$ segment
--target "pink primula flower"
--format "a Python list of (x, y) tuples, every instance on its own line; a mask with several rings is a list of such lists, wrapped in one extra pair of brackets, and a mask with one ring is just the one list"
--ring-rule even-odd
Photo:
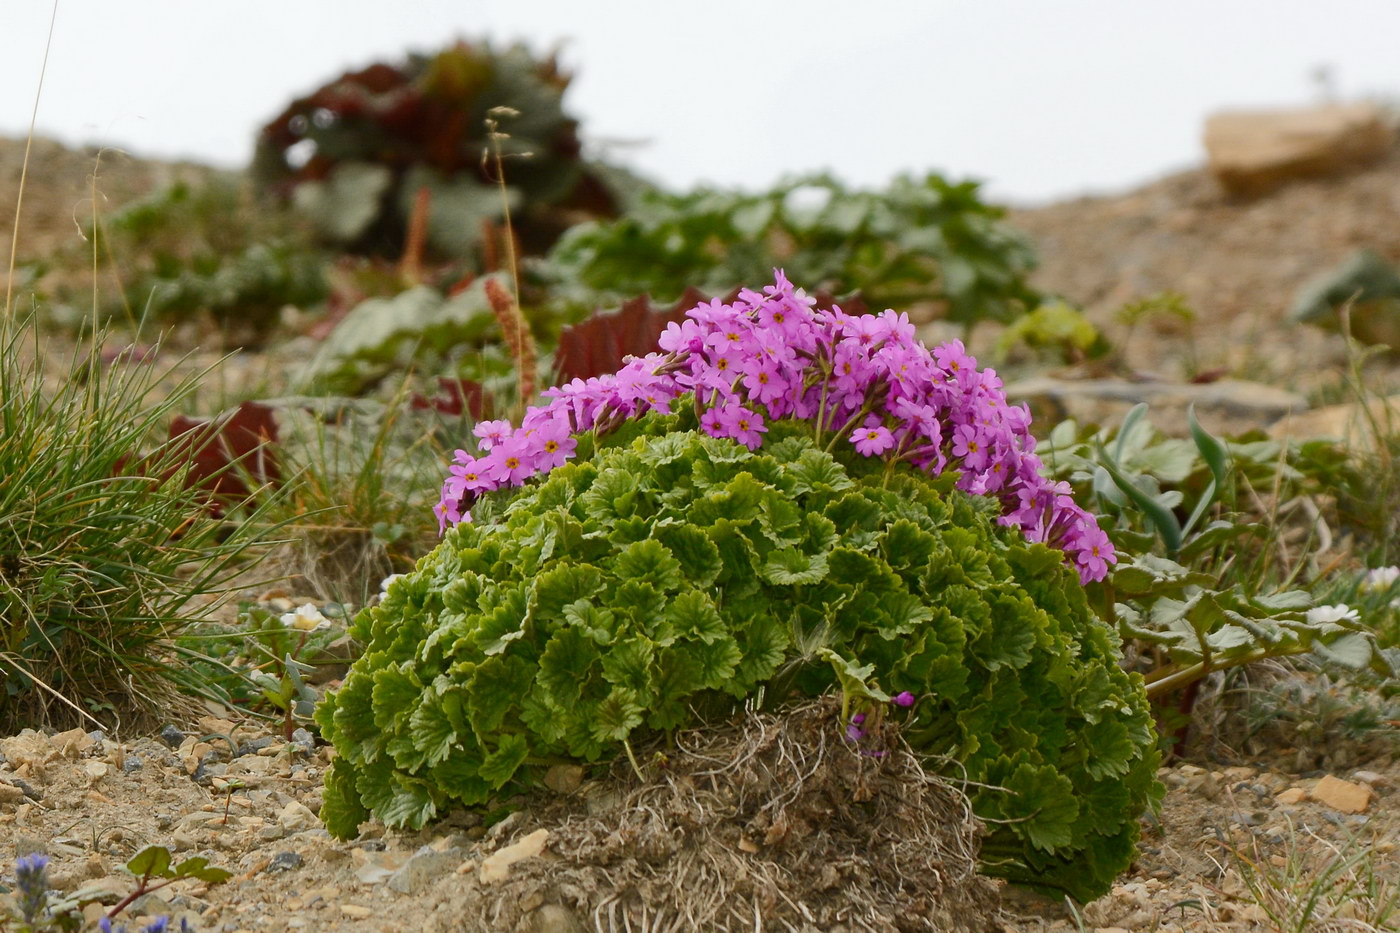
[(658, 339), (659, 351), (625, 363), (618, 372), (545, 390), (546, 403), (529, 408), (518, 430), (505, 421), (482, 421), (474, 430), (482, 456), (458, 449), (434, 511), (442, 528), (470, 519), (470, 506), (484, 493), (519, 484), (559, 466), (576, 454), (577, 434), (652, 411), (667, 411), (672, 401), (693, 390), (703, 431), (758, 449), (768, 428), (765, 417), (817, 420), (824, 432), (846, 438), (864, 457), (884, 456), (934, 475), (956, 468), (958, 489), (995, 498), (1002, 508), (1001, 525), (1019, 528), (1026, 538), (1060, 548), (1084, 581), (1102, 579), (1115, 559), (1112, 544), (1092, 516), (1074, 503), (1067, 484), (1047, 481), (1036, 453), (1027, 408), (1009, 406), (994, 370), (980, 370), (959, 340), (928, 350), (918, 340), (905, 314), (848, 315), (835, 306), (815, 311), (813, 300), (775, 270), (775, 282), (759, 292), (744, 288), (731, 304), (717, 298), (690, 310), (685, 321), (669, 324)]
[(895, 443), (893, 435), (885, 426), (876, 422), (868, 422), (865, 426), (858, 429), (852, 434), (851, 440), (857, 451), (864, 456), (869, 457), (879, 455), (891, 449)]

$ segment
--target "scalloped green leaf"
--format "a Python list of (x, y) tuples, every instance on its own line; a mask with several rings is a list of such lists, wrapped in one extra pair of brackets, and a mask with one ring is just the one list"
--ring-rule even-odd
[(596, 522), (605, 522), (612, 519), (631, 517), (635, 512), (639, 494), (638, 484), (634, 475), (622, 469), (614, 468), (600, 472), (589, 487), (579, 498), (580, 504), (589, 518)]
[(677, 524), (657, 528), (655, 533), (658, 540), (663, 543), (680, 564), (682, 574), (695, 586), (704, 588), (712, 585), (723, 567), (719, 551), (715, 544), (701, 529), (689, 524)]
[(587, 599), (598, 593), (604, 584), (602, 571), (592, 565), (568, 563), (552, 567), (535, 576), (531, 595), (536, 613), (549, 617), (562, 615), (566, 606), (579, 600)]
[(373, 677), (373, 699), (374, 721), (378, 728), (386, 732), (395, 730), (404, 722), (420, 698), (423, 688), (409, 669), (398, 667), (386, 667), (376, 672)]
[(803, 451), (789, 468), (788, 473), (793, 482), (792, 492), (798, 496), (814, 492), (840, 492), (851, 489), (854, 485), (845, 472), (832, 456), (822, 451), (808, 448)]
[(335, 758), (325, 775), (322, 794), (322, 805), (319, 816), (326, 829), (333, 837), (343, 840), (353, 838), (358, 834), (360, 824), (369, 818), (370, 814), (355, 788), (355, 774), (349, 762), (343, 758)]
[(375, 816), (389, 828), (421, 829), (437, 812), (437, 805), (425, 781), (396, 775), (391, 780), (389, 799), (384, 805), (375, 809)]
[(494, 790), (498, 790), (511, 780), (529, 755), (530, 747), (527, 737), (519, 733), (509, 733), (502, 736), (496, 750), (486, 756), (478, 772), (481, 778)]
[(526, 694), (534, 675), (534, 668), (526, 661), (517, 657), (494, 656), (487, 658), (475, 669), (467, 686), (468, 703), (471, 725), (478, 735), (487, 735), (499, 729), (509, 711)]
[(1072, 782), (1050, 766), (1037, 767), (1024, 762), (1003, 782), (1012, 797), (1003, 807), (1008, 818), (1024, 820), (1024, 833), (1032, 846), (1048, 852), (1068, 846), (1073, 842), (1072, 827), (1079, 813), (1079, 806)]
[(614, 687), (605, 698), (588, 711), (588, 730), (598, 742), (619, 742), (627, 738), (634, 729), (641, 725), (645, 714), (644, 706), (634, 692), (623, 687)]
[(759, 571), (759, 576), (768, 583), (785, 586), (817, 583), (825, 577), (828, 570), (826, 556), (821, 554), (809, 555), (794, 548), (782, 548), (771, 552)]
[(659, 541), (651, 538), (633, 543), (622, 549), (613, 561), (610, 569), (617, 578), (624, 581), (648, 584), (661, 592), (672, 592), (679, 588), (683, 579), (681, 565), (674, 555)]
[(445, 707), (445, 698), (432, 696), (424, 699), (413, 712), (409, 719), (409, 734), (413, 743), (420, 749), (426, 765), (434, 765), (450, 756), (458, 739), (457, 728)]

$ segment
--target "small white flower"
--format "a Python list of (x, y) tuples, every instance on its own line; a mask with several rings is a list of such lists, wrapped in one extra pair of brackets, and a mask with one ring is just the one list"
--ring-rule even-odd
[(283, 625), (299, 631), (310, 632), (330, 627), (331, 623), (314, 604), (308, 603), (299, 607), (293, 612), (283, 614), (280, 619)]
[(1319, 606), (1308, 610), (1306, 614), (1307, 621), (1312, 624), (1327, 623), (1334, 623), (1344, 621), (1355, 622), (1359, 620), (1358, 611), (1344, 604)]
[(407, 575), (400, 573), (396, 573), (390, 575), (382, 580), (380, 586), (381, 596), (387, 595), (390, 585), (395, 581)]
[(1362, 584), (1362, 589), (1373, 590), (1387, 590), (1400, 578), (1400, 566), (1390, 566), (1368, 570)]

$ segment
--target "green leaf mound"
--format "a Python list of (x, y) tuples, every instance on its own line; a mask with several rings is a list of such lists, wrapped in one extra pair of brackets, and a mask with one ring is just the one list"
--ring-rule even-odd
[(371, 812), (389, 826), (417, 827), (450, 807), (476, 805), (528, 786), (559, 758), (593, 761), (619, 753), (626, 739), (728, 713), (763, 687), (765, 704), (829, 691), (837, 680), (825, 648), (873, 669), (882, 688), (919, 695), (903, 733), (918, 750), (948, 758), (947, 774), (971, 779), (974, 808), (991, 826), (982, 854), (987, 872), (1090, 899), (1104, 892), (1133, 856), (1140, 816), (1157, 790), (1154, 734), (1140, 678), (1121, 672), (1113, 633), (1093, 615), (1061, 554), (993, 523), (991, 505), (919, 476), (883, 472), (853, 455), (849, 469), (816, 446), (800, 425), (774, 424), (760, 454), (654, 416), (642, 421), (632, 441), (555, 469), (537, 486), (476, 504), (474, 523), (458, 526), (354, 626), (367, 651), (315, 715), (339, 753), (327, 775), (322, 818), (333, 835), (351, 837)]

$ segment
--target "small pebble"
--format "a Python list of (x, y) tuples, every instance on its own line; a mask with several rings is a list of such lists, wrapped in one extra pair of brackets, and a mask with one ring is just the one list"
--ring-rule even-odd
[(297, 745), (308, 755), (314, 755), (316, 749), (315, 738), (311, 732), (304, 728), (298, 728), (292, 732), (292, 741)]
[(25, 796), (35, 801), (41, 801), (41, 794), (25, 781), (17, 776), (7, 774), (6, 779), (7, 782), (22, 791)]
[(132, 754), (125, 757), (122, 766), (122, 770), (126, 773), (133, 773), (142, 769), (144, 765), (143, 759), (138, 755)]
[(275, 743), (278, 740), (272, 736), (265, 736), (243, 743), (238, 748), (236, 757), (241, 757), (249, 755), (254, 755)]
[(182, 731), (172, 724), (164, 726), (160, 733), (160, 739), (173, 749), (179, 747), (184, 741), (186, 737)]
[(292, 851), (284, 851), (276, 854), (269, 863), (267, 870), (271, 872), (280, 872), (292, 870), (302, 867), (304, 860), (300, 854)]

